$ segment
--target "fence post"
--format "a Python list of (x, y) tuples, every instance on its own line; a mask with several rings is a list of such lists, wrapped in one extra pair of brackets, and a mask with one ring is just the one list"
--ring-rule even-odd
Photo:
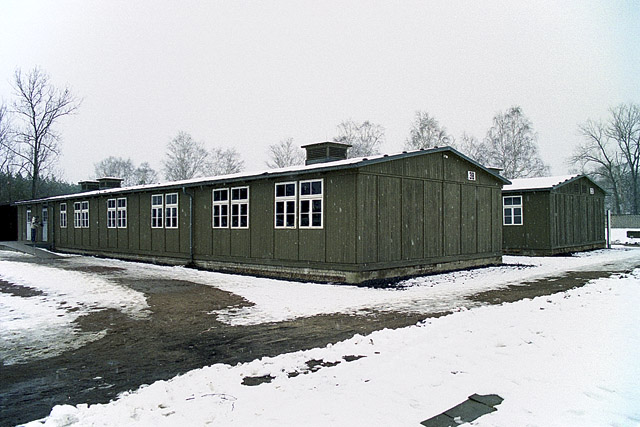
[(607, 248), (610, 249), (611, 247), (611, 211), (609, 208), (607, 211), (606, 221), (607, 229)]

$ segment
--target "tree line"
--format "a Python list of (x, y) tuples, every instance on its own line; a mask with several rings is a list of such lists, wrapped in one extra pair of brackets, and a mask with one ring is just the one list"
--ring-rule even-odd
[[(16, 69), (12, 82), (14, 100), (8, 105), (0, 104), (0, 202), (48, 196), (78, 191), (78, 187), (56, 178), (56, 163), (60, 155), (61, 138), (56, 128), (60, 120), (77, 112), (81, 102), (67, 86), (59, 88), (52, 84), (47, 73), (36, 67), (28, 72)], [(568, 161), (572, 171), (585, 173), (608, 191), (607, 204), (615, 213), (640, 213), (640, 106), (632, 103), (610, 108), (610, 117), (603, 121), (589, 120), (578, 126), (582, 141)], [(427, 111), (416, 111), (404, 144), (406, 150), (426, 149), (441, 146), (451, 146), (483, 165), (502, 169), (501, 174), (510, 179), (549, 175), (550, 170), (540, 157), (537, 138), (533, 125), (520, 106), (512, 106), (505, 111), (496, 113), (485, 135), (481, 138), (464, 133), (458, 140)], [(195, 140), (188, 132), (180, 131), (167, 144), (161, 172), (164, 179), (172, 181), (236, 173), (244, 171), (244, 162), (235, 148), (206, 147), (205, 143)], [(379, 154), (381, 146), (385, 141), (385, 128), (369, 121), (358, 122), (350, 119), (339, 123), (333, 140), (351, 145), (347, 155), (352, 158)], [(160, 174), (147, 161), (136, 166), (131, 159), (110, 156), (94, 164), (95, 178), (113, 176), (122, 178), (125, 185), (158, 183)], [(268, 146), (266, 166), (272, 168), (304, 164), (305, 154), (292, 138), (287, 138)]]
[[(403, 146), (407, 150), (414, 150), (445, 146), (451, 146), (459, 150), (464, 154), (483, 165), (500, 168), (503, 176), (509, 179), (542, 176), (549, 174), (549, 168), (542, 160), (538, 152), (537, 137), (531, 122), (524, 114), (521, 107), (515, 106), (504, 112), (498, 112), (493, 119), (493, 125), (489, 128), (485, 137), (481, 140), (464, 133), (459, 142), (439, 123), (437, 119), (425, 111), (417, 111), (410, 126), (409, 134)], [(385, 140), (385, 130), (383, 126), (366, 121), (360, 123), (352, 120), (346, 120), (337, 125), (337, 134), (332, 140), (352, 145), (347, 154), (350, 158), (375, 155), (380, 153), (380, 148)], [(269, 147), (269, 159), (266, 164), (270, 167), (283, 167), (304, 163), (304, 154), (289, 138)]]

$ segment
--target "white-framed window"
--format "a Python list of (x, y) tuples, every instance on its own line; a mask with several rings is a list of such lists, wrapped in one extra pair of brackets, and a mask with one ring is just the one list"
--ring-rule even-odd
[(275, 228), (296, 228), (296, 182), (287, 182), (285, 183), (275, 183)]
[(81, 224), (82, 228), (89, 228), (89, 201), (82, 201), (81, 204)]
[(117, 198), (117, 228), (127, 228), (127, 198)]
[(108, 199), (107, 202), (107, 228), (116, 228), (116, 199)]
[(163, 195), (152, 195), (151, 200), (151, 228), (163, 228)]
[(231, 188), (231, 228), (249, 228), (249, 187), (246, 186), (242, 187)]
[(595, 191), (593, 187), (590, 187), (589, 189), (589, 193), (590, 195), (594, 195), (595, 193)]
[(472, 181), (476, 181), (476, 172), (474, 171), (468, 171), (468, 180)]
[(228, 216), (229, 218), (229, 204), (228, 189), (214, 189), (212, 195), (212, 212), (213, 216), (212, 221), (212, 228), (229, 228)]
[(60, 227), (63, 228), (67, 228), (67, 204), (65, 203), (61, 203), (59, 208), (60, 212)]
[(171, 193), (165, 195), (165, 228), (178, 228), (178, 193)]
[(523, 225), (522, 196), (504, 196), (503, 199), (503, 225)]
[(323, 180), (321, 179), (316, 180), (300, 181), (299, 186), (299, 228), (323, 228)]
[(81, 228), (82, 226), (82, 217), (81, 206), (81, 202), (74, 202), (74, 228)]

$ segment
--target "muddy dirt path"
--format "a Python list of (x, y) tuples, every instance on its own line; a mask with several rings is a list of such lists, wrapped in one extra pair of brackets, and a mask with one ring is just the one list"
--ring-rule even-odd
[[(116, 397), (118, 393), (208, 365), (216, 363), (236, 364), (262, 357), (322, 346), (349, 338), (357, 333), (365, 334), (384, 328), (398, 328), (412, 325), (428, 317), (435, 317), (449, 313), (416, 314), (398, 313), (374, 313), (364, 316), (338, 314), (317, 316), (290, 321), (249, 326), (230, 326), (219, 322), (208, 312), (227, 307), (248, 305), (247, 301), (236, 295), (207, 286), (186, 281), (166, 280), (128, 279), (119, 275), (112, 279), (144, 293), (147, 297), (152, 315), (145, 320), (134, 320), (114, 309), (95, 312), (77, 319), (77, 323), (83, 331), (109, 330), (105, 337), (75, 350), (47, 359), (0, 367), (0, 425), (14, 425), (47, 416), (52, 407), (58, 404), (104, 403)], [(495, 304), (559, 292), (580, 286), (595, 278), (609, 276), (614, 270), (569, 273), (565, 276), (524, 283), (506, 290), (485, 292), (474, 295), (471, 300), (478, 303)], [(107, 275), (117, 272), (112, 268), (98, 267), (94, 269), (86, 266), (83, 271)], [(0, 291), (13, 293), (26, 292), (13, 285), (4, 283)]]

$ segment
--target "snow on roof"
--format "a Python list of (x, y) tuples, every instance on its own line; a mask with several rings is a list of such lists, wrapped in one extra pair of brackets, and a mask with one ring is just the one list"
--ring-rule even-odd
[(542, 189), (550, 189), (560, 184), (578, 177), (577, 173), (572, 175), (567, 175), (547, 177), (526, 178), (514, 179), (511, 180), (512, 184), (503, 186), (503, 191), (523, 190)]

